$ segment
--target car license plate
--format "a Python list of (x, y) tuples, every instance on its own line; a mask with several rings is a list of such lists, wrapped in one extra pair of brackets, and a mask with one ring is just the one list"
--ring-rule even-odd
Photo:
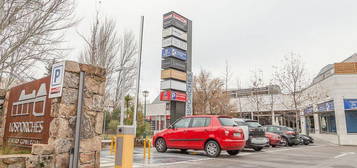
[(242, 133), (234, 133), (234, 136), (238, 136), (237, 137), (242, 135), (240, 134)]
[(255, 144), (262, 144), (267, 143), (267, 142), (266, 138), (252, 138), (251, 142)]

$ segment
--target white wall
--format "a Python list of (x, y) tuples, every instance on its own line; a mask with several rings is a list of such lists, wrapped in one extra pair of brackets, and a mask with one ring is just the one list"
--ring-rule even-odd
[(166, 110), (166, 104), (164, 101), (163, 103), (153, 104), (147, 104), (146, 111), (147, 109), (147, 116), (151, 116), (164, 115), (169, 115), (167, 111)]
[(306, 89), (303, 93), (304, 97), (308, 99), (302, 108), (305, 108), (311, 105), (315, 106), (314, 107), (314, 111), (317, 111), (317, 104), (330, 100), (334, 100), (335, 112), (336, 124), (337, 134), (319, 134), (319, 123), (318, 114), (314, 114), (315, 126), (316, 132), (313, 136), (320, 138), (325, 139), (333, 143), (343, 145), (357, 145), (357, 134), (347, 134), (346, 119), (343, 99), (357, 99), (357, 74), (335, 74)]
[[(243, 97), (237, 98), (232, 98), (231, 100), (231, 104), (234, 104), (236, 108), (236, 112), (246, 112), (257, 111), (257, 107), (255, 102), (253, 101), (251, 97), (245, 97), (247, 96)], [(276, 111), (282, 111), (289, 110), (289, 107), (293, 107), (290, 105), (292, 105), (291, 96), (283, 94), (274, 94), (273, 97), (273, 102), (274, 102), (273, 106), (273, 110)], [(271, 95), (259, 95), (260, 97), (261, 102), (259, 106), (259, 110), (262, 111), (271, 111), (271, 106), (272, 100)], [(239, 101), (241, 104), (241, 108), (240, 110)]]

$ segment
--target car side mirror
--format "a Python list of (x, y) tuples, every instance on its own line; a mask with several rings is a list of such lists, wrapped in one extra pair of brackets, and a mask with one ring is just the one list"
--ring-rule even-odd
[(171, 129), (174, 129), (174, 125), (171, 125), (167, 128)]

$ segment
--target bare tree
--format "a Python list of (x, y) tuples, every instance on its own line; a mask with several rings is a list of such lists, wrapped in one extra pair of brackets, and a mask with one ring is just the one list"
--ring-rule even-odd
[(25, 78), (22, 74), (28, 74), (29, 66), (33, 66), (37, 62), (46, 62), (51, 60), (56, 57), (61, 57), (61, 55), (63, 48), (59, 48), (58, 46), (62, 41), (64, 30), (72, 26), (76, 22), (73, 22), (73, 12), (74, 6), (72, 0), (57, 0), (59, 1), (47, 0), (36, 1), (30, 0), (1, 0), (0, 5), (0, 81), (6, 77), (14, 78), (7, 81), (22, 80)]
[(295, 53), (289, 53), (289, 54), (285, 56), (280, 67), (274, 67), (275, 71), (273, 75), (274, 76), (274, 80), (281, 88), (283, 92), (283, 93), (287, 94), (291, 96), (292, 103), (291, 103), (290, 107), (295, 110), (296, 126), (297, 130), (300, 130), (299, 125), (299, 108), (298, 108), (302, 103), (302, 89), (304, 89), (307, 85), (306, 74), (306, 70), (305, 65), (302, 60), (300, 56)]
[[(223, 77), (224, 79), (225, 93), (226, 94), (225, 97), (228, 97), (228, 86), (233, 74), (230, 69), (230, 67), (227, 60), (225, 62), (225, 71)], [(222, 113), (226, 113), (229, 112), (231, 108), (230, 109), (229, 104), (224, 105), (221, 107), (223, 107), (223, 111), (225, 111)]]
[[(251, 93), (249, 97), (248, 95), (249, 101), (256, 107), (252, 108), (251, 115), (251, 119), (254, 119), (254, 112), (256, 112), (258, 113), (258, 115), (261, 110), (263, 103), (263, 101), (261, 93), (259, 91), (264, 87), (263, 74), (262, 70), (258, 69), (251, 72), (251, 76), (250, 83)], [(259, 116), (258, 119), (259, 121)]]
[(118, 105), (121, 98), (122, 98), (129, 93), (130, 89), (132, 89), (134, 83), (136, 72), (136, 61), (134, 57), (137, 53), (138, 49), (134, 34), (131, 32), (125, 32), (122, 39), (121, 40), (121, 44), (122, 44), (120, 48), (118, 66), (116, 70), (117, 74), (117, 78), (114, 85), (115, 87), (114, 91), (115, 89), (114, 101), (116, 105)]
[(81, 62), (101, 67), (106, 69), (107, 84), (110, 84), (112, 75), (115, 71), (117, 67), (116, 63), (118, 59), (117, 60), (117, 55), (119, 51), (120, 47), (120, 40), (115, 30), (115, 21), (111, 19), (106, 18), (103, 22), (99, 22), (98, 13), (96, 19), (91, 28), (91, 34), (89, 39), (85, 38), (82, 34), (81, 36), (86, 43), (86, 46), (80, 57)]
[(226, 93), (224, 89), (224, 81), (219, 78), (213, 78), (209, 72), (202, 70), (201, 71), (199, 75), (194, 77), (193, 90), (193, 95), (194, 103), (193, 101), (194, 110), (194, 114), (228, 114), (231, 110), (233, 108), (230, 104), (230, 98)]
[(135, 75), (135, 61), (134, 57), (137, 52), (137, 47), (135, 37), (132, 32), (125, 32), (123, 36), (119, 36), (116, 30), (116, 24), (114, 20), (106, 18), (102, 23), (98, 17), (98, 12), (96, 19), (92, 26), (90, 36), (89, 38), (85, 38), (84, 36), (80, 34), (86, 43), (86, 47), (81, 55), (81, 61), (86, 63), (105, 68), (106, 70), (107, 81), (106, 82), (105, 102), (107, 105), (113, 103), (115, 108), (120, 105), (119, 101), (124, 99), (124, 97), (128, 92), (132, 86), (134, 81)]
[(106, 18), (102, 23), (97, 16), (99, 15), (97, 12), (96, 19), (91, 27), (89, 39), (85, 37), (79, 33), (79, 34), (85, 42), (86, 45), (80, 56), (80, 61), (84, 63), (104, 68), (106, 69), (106, 84), (105, 90), (104, 103), (106, 106), (110, 104), (110, 86), (112, 82), (112, 76), (115, 71), (117, 67), (116, 62), (117, 64), (117, 55), (119, 51), (120, 44), (120, 40), (116, 33), (115, 26), (115, 21), (111, 19)]
[(209, 93), (209, 88), (208, 84), (210, 76), (210, 73), (207, 72), (203, 70), (202, 69), (199, 75), (194, 77), (193, 86), (193, 97), (194, 101), (193, 102), (194, 110), (194, 114), (196, 114), (205, 113), (208, 107)]
[(237, 88), (237, 92), (236, 97), (237, 95), (238, 105), (240, 116), (241, 118), (242, 116), (242, 111), (243, 113), (242, 109), (242, 106), (241, 97), (242, 96), (238, 95), (239, 94), (239, 90), (243, 89), (242, 88), (241, 81), (237, 78), (236, 82)]
[(231, 79), (233, 74), (230, 69), (230, 67), (227, 60), (226, 59), (225, 66), (224, 80), (225, 82), (225, 90), (227, 94), (229, 82)]
[(272, 120), (271, 121), (272, 125), (276, 125), (275, 118), (275, 116), (274, 105), (276, 101), (274, 100), (276, 99), (274, 95), (274, 89), (273, 91), (274, 87), (273, 89), (274, 86), (271, 80), (270, 83), (268, 87), (268, 93), (270, 96), (270, 100), (269, 105), (270, 103), (271, 116)]

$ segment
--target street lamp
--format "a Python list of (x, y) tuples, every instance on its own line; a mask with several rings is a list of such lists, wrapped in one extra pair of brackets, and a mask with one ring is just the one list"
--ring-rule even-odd
[(144, 117), (146, 117), (146, 98), (148, 97), (149, 93), (149, 91), (145, 90), (144, 92), (143, 90), (144, 102)]
[(143, 91), (144, 101), (144, 121), (143, 119), (144, 125), (144, 137), (146, 137), (147, 133), (146, 126), (145, 121), (146, 123), (146, 98), (148, 97), (149, 93), (149, 91), (145, 90)]

